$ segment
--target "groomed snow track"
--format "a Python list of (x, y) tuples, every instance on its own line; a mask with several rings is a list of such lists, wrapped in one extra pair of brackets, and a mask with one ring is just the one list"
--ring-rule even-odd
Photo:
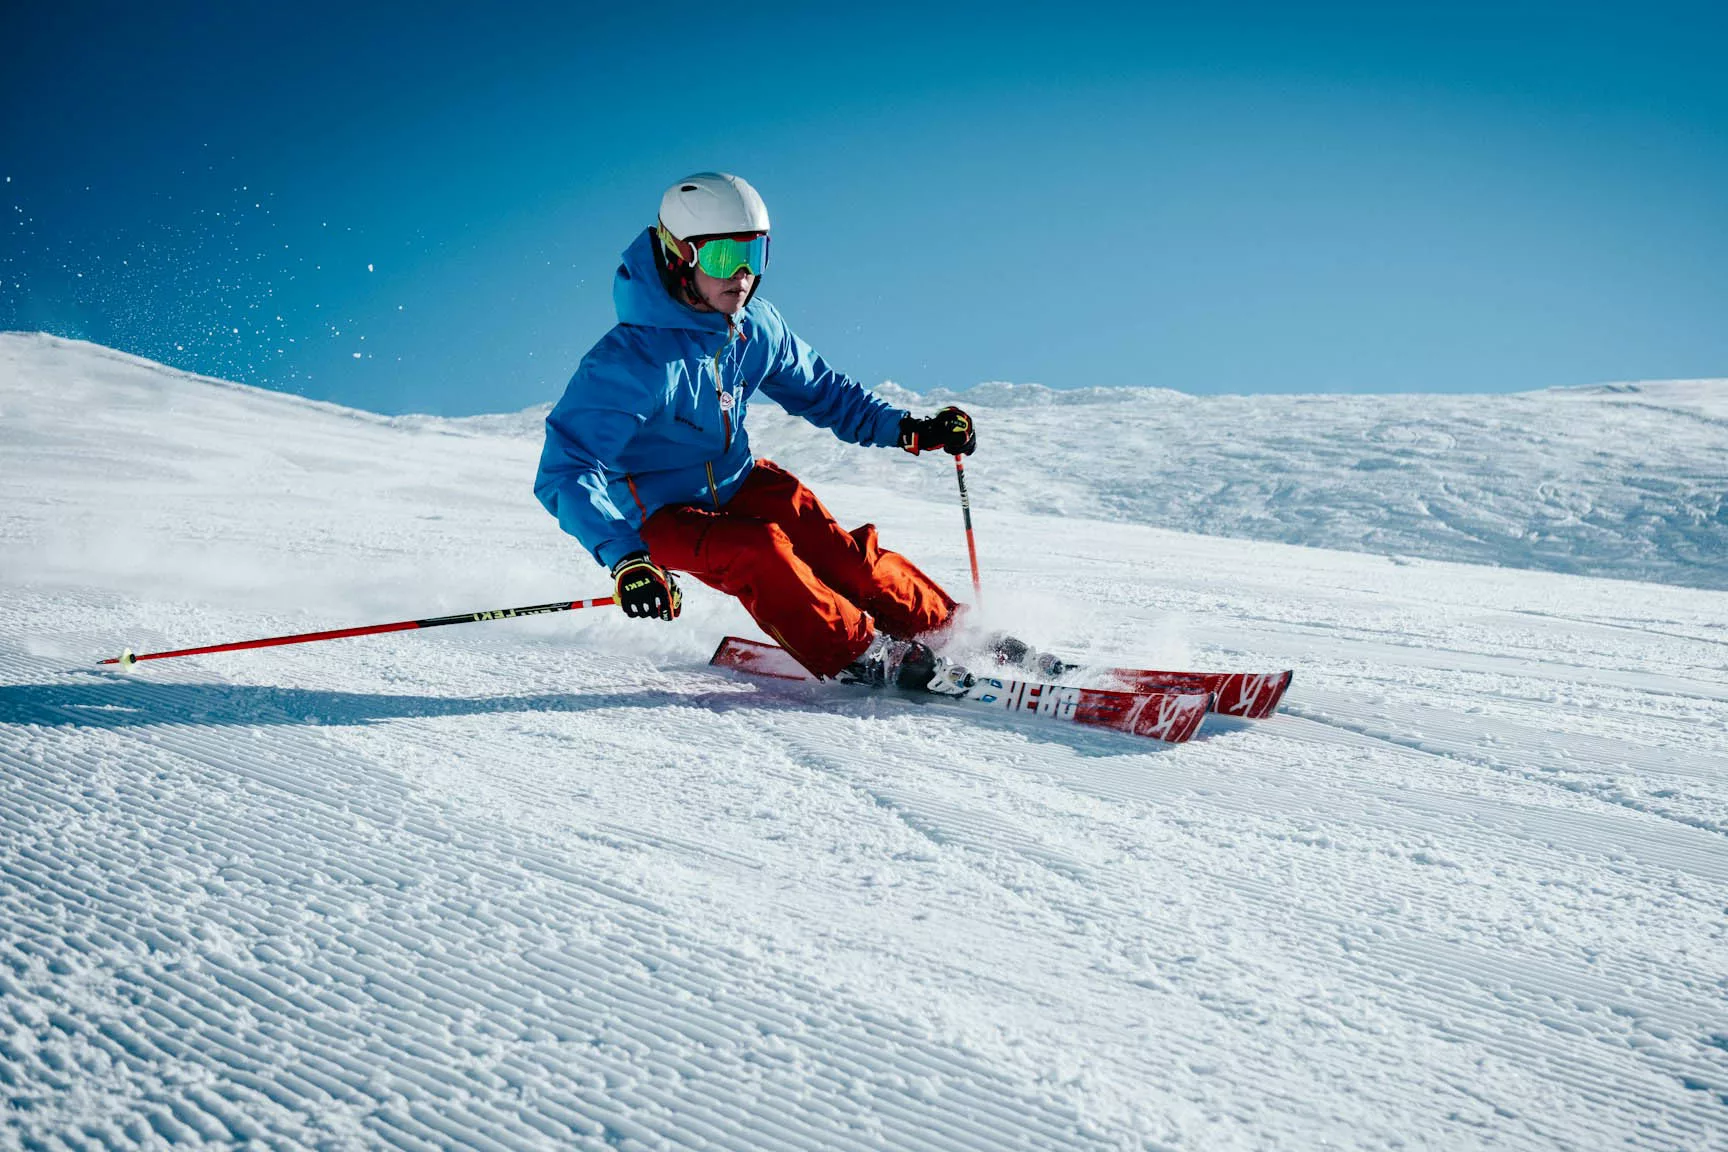
[[(752, 684), (704, 665), (717, 636), (750, 627), (727, 602), (692, 588), (685, 621), (659, 629), (599, 611), (148, 665), (127, 676), (92, 664), (125, 644), (139, 650), (592, 594), (586, 565), (525, 496), (534, 445), (453, 424), (398, 423), (185, 377), (79, 345), (4, 337), (0, 348), (0, 1035), (0, 1148), (823, 1149), (1728, 1148), (1728, 595), (1718, 592), (1301, 549), (1006, 512), (977, 517), (993, 611), (1036, 622), (1029, 639), (1081, 655), (1169, 664), (1299, 669), (1283, 713), (1262, 723), (1215, 718), (1182, 747), (809, 686)], [(968, 583), (952, 510), (876, 487), (829, 484), (823, 493), (847, 523), (867, 519), (953, 587)], [(1033, 467), (982, 455), (970, 473)]]

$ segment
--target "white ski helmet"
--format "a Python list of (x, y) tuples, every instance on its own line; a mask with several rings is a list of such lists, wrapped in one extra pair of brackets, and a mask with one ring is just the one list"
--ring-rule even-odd
[(724, 173), (704, 172), (689, 176), (668, 188), (662, 197), (658, 223), (672, 238), (681, 241), (696, 237), (769, 232), (769, 216), (763, 200), (752, 186), (740, 177)]

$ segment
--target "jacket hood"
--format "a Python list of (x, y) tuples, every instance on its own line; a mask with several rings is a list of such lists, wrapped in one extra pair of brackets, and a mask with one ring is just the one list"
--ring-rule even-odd
[[(622, 262), (615, 275), (613, 290), (615, 308), (620, 323), (636, 326), (693, 330), (710, 333), (722, 333), (729, 330), (726, 315), (716, 312), (699, 312), (675, 299), (669, 294), (661, 277), (656, 261), (652, 227), (642, 231), (623, 253)], [(753, 316), (756, 298), (753, 294), (743, 313)]]

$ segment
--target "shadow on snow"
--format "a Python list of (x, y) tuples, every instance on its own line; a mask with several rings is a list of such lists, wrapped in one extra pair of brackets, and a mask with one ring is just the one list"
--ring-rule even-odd
[[(225, 726), (350, 726), (395, 720), (499, 714), (600, 712), (613, 709), (696, 708), (718, 713), (744, 709), (784, 716), (817, 712), (858, 720), (929, 707), (940, 710), (930, 715), (958, 719), (996, 733), (1015, 733), (1033, 742), (1059, 744), (1082, 756), (1116, 756), (1164, 751), (1175, 747), (1135, 736), (1037, 719), (958, 709), (944, 703), (894, 695), (823, 691), (829, 686), (759, 686), (697, 693), (645, 688), (611, 691), (458, 697), (417, 694), (387, 694), (230, 684), (160, 683), (121, 674), (94, 673), (84, 682), (0, 685), (0, 723), (60, 728), (120, 730), (164, 725)], [(1212, 715), (1197, 740), (1246, 727)]]
[(613, 692), (451, 697), (431, 695), (385, 694), (225, 684), (170, 683), (104, 677), (94, 682), (0, 686), (0, 723), (99, 729), (120, 729), (179, 724), (218, 726), (302, 725), (347, 726), (399, 719), (537, 712), (584, 712), (617, 708), (652, 708), (678, 705), (718, 710), (737, 704), (738, 693), (692, 694), (646, 689)]

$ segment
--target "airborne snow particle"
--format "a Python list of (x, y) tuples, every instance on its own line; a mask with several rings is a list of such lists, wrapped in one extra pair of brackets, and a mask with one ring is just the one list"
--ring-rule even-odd
[(361, 359), (363, 355), (359, 352), (355, 352), (352, 354), (352, 358), (357, 359)]
[(369, 273), (373, 272), (375, 269), (373, 264), (370, 263), (366, 266)]

